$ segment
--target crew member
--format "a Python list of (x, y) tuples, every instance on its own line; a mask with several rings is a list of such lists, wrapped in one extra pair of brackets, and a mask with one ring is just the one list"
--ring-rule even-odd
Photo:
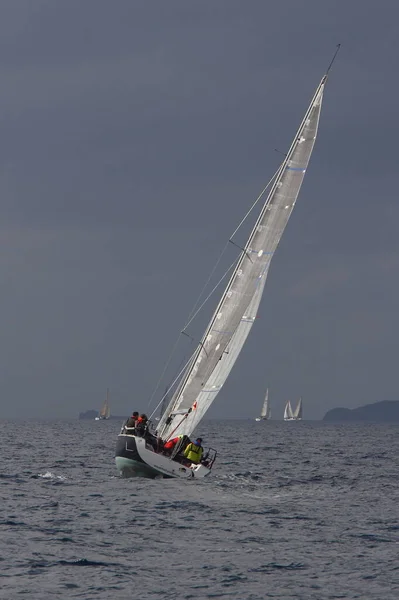
[(184, 455), (191, 463), (198, 464), (200, 463), (203, 453), (203, 448), (201, 444), (202, 442), (202, 438), (198, 438), (193, 442), (192, 442), (186, 447), (184, 451)]
[(125, 424), (125, 427), (130, 429), (134, 429), (136, 425), (136, 423), (139, 417), (139, 413), (136, 411), (135, 410), (132, 414), (132, 415), (127, 421)]
[(183, 436), (181, 435), (178, 436), (169, 440), (165, 443), (163, 447), (167, 454), (171, 454), (176, 445)]
[(147, 429), (148, 423), (148, 418), (145, 414), (141, 414), (137, 419), (135, 427), (136, 427), (136, 434), (140, 436), (144, 437), (145, 434)]

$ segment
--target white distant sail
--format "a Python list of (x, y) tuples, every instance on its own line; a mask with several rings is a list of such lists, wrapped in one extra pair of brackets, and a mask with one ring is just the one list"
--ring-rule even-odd
[(97, 418), (96, 416), (96, 420), (106, 420), (110, 418), (109, 396), (109, 390), (107, 387), (107, 391), (106, 398), (99, 412), (99, 414)]
[(284, 415), (284, 421), (293, 420), (293, 413), (290, 401), (288, 401), (285, 406)]
[(191, 434), (200, 422), (225, 382), (245, 342), (256, 316), (271, 261), (295, 205), (316, 139), (324, 87), (327, 79), (327, 74), (321, 80), (286, 156), (276, 175), (267, 198), (224, 292), (204, 334), (193, 355), (159, 423), (158, 432), (163, 439), (168, 439), (170, 435)]
[(302, 419), (302, 398), (300, 398), (296, 407), (294, 411), (292, 409), (290, 401), (287, 402), (285, 407), (284, 414), (284, 420), (287, 421), (297, 421)]
[(296, 407), (295, 411), (293, 412), (293, 416), (294, 420), (301, 420), (302, 418), (302, 398), (300, 398)]
[(255, 421), (268, 420), (271, 418), (271, 410), (269, 402), (269, 391), (267, 388), (263, 405), (261, 410), (260, 417), (257, 417)]
[(269, 401), (269, 390), (267, 389), (263, 406), (262, 405), (261, 416), (263, 418), (268, 418), (270, 412)]

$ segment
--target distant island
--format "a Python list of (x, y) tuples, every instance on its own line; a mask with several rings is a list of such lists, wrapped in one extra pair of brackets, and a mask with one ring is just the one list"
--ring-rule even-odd
[[(98, 415), (98, 411), (96, 410), (87, 410), (87, 411), (79, 413), (79, 420), (94, 420)], [(129, 417), (125, 415), (125, 416), (112, 415), (108, 418), (111, 420), (120, 420), (124, 421)]]
[(382, 401), (353, 409), (343, 408), (334, 408), (326, 413), (322, 420), (328, 422), (399, 422), (399, 401)]

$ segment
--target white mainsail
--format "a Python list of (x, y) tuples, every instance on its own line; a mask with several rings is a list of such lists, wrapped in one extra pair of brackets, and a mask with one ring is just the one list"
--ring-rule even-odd
[(300, 397), (297, 405), (294, 412), (293, 413), (293, 418), (296, 420), (301, 420), (302, 418), (302, 398)]
[(288, 401), (285, 406), (284, 415), (284, 420), (292, 420), (293, 418), (293, 413), (290, 401)]
[(260, 413), (261, 418), (266, 420), (271, 418), (271, 412), (269, 402), (269, 390), (267, 389), (264, 402), (262, 407), (261, 414)]
[(322, 79), (315, 93), (283, 163), (277, 173), (264, 205), (209, 324), (181, 379), (179, 384), (159, 424), (158, 431), (162, 438), (166, 439), (172, 435), (191, 434), (201, 420), (225, 382), (245, 342), (256, 316), (264, 288), (271, 260), (294, 207), (310, 159), (317, 133), (322, 100), (327, 74)]
[(109, 389), (107, 388), (106, 398), (99, 412), (99, 418), (102, 419), (109, 419), (110, 415), (109, 398)]

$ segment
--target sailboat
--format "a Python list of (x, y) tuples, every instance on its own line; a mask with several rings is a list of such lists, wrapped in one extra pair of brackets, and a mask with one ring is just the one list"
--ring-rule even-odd
[(302, 420), (302, 398), (300, 398), (296, 407), (294, 411), (293, 412), (292, 407), (290, 401), (287, 402), (285, 406), (284, 415), (284, 421), (295, 421)]
[(205, 453), (206, 459), (198, 464), (189, 464), (177, 453), (167, 457), (162, 451), (162, 443), (178, 436), (191, 436), (222, 388), (243, 347), (257, 315), (271, 261), (296, 202), (311, 156), (317, 133), (324, 89), (330, 68), (339, 49), (338, 47), (328, 69), (321, 80), (283, 161), (270, 182), (259, 196), (258, 201), (268, 189), (268, 194), (246, 243), (232, 267), (232, 273), (207, 327), (195, 350), (171, 386), (174, 390), (167, 407), (158, 424), (156, 434), (159, 444), (154, 444), (154, 438), (144, 437), (127, 432), (123, 425), (117, 439), (115, 458), (117, 468), (122, 476), (140, 476), (154, 478), (201, 478), (209, 475), (216, 458), (216, 451), (211, 448)]
[(271, 417), (271, 410), (269, 402), (269, 390), (267, 389), (263, 405), (261, 411), (260, 416), (255, 419), (257, 421), (265, 420), (269, 420)]
[(109, 390), (107, 387), (106, 399), (105, 399), (97, 417), (96, 416), (95, 420), (108, 420), (110, 417), (109, 396)]
[(290, 401), (288, 401), (285, 406), (284, 413), (284, 421), (288, 421), (293, 420), (293, 413)]
[(297, 420), (302, 420), (302, 398), (300, 397), (297, 405), (293, 413), (293, 419), (299, 421)]

